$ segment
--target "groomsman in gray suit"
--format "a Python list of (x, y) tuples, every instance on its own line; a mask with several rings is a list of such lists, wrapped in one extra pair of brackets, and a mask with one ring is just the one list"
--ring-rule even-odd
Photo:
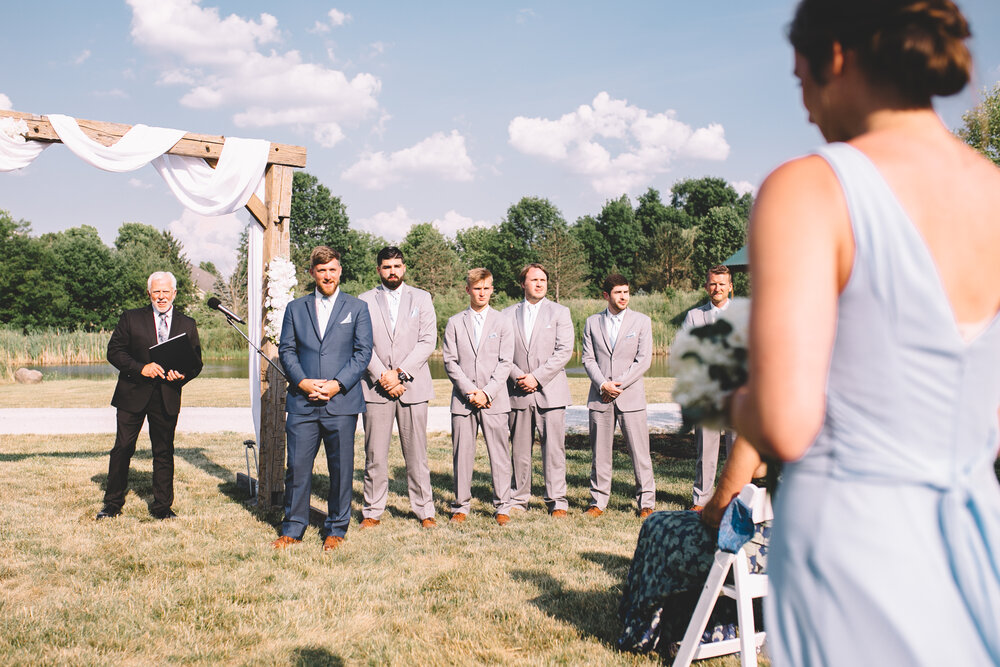
[(510, 373), (514, 344), (514, 333), (510, 318), (488, 306), (493, 290), (492, 274), (485, 267), (468, 271), (466, 290), (470, 298), (470, 307), (451, 317), (446, 326), (443, 343), (443, 359), (446, 372), (454, 385), (451, 402), (455, 498), (452, 508), (451, 522), (464, 522), (469, 514), (477, 431), (482, 430), (490, 463), (494, 495), (495, 519), (500, 526), (508, 524), (511, 504), (511, 461), (508, 449), (508, 414), (510, 407), (507, 390), (507, 379)]
[(427, 454), (427, 404), (434, 394), (427, 360), (436, 347), (436, 318), (431, 296), (428, 292), (403, 283), (406, 268), (402, 252), (397, 247), (384, 247), (377, 255), (377, 270), (382, 284), (358, 297), (367, 304), (372, 320), (374, 348), (362, 385), (366, 406), (364, 417), (366, 462), (363, 490), (362, 529), (377, 526), (385, 509), (388, 495), (388, 457), (394, 419), (397, 425), (407, 476), (408, 493), (411, 507), (422, 527), (432, 529), (436, 524)]
[(588, 399), (590, 440), (593, 456), (591, 476), (591, 505), (584, 513), (595, 518), (604, 513), (610, 496), (612, 477), (612, 451), (615, 422), (620, 425), (634, 468), (639, 516), (643, 519), (653, 512), (655, 501), (655, 486), (650, 453), (643, 374), (650, 368), (652, 345), (651, 319), (628, 308), (630, 296), (628, 279), (619, 274), (610, 274), (603, 283), (603, 296), (609, 305), (606, 310), (591, 316), (586, 320), (583, 338), (582, 360), (591, 384)]
[[(718, 430), (695, 427), (695, 440), (697, 457), (693, 490), (693, 504), (691, 509), (701, 511), (713, 494), (716, 476), (720, 439), (724, 439), (728, 458), (737, 434), (730, 430), (722, 432)], [(705, 288), (710, 298), (710, 302), (688, 311), (682, 326), (683, 330), (715, 323), (720, 313), (729, 307), (732, 288), (730, 269), (722, 264), (709, 269), (706, 280)]]
[(503, 310), (510, 317), (515, 331), (513, 361), (508, 381), (511, 409), (509, 420), (513, 471), (512, 506), (526, 511), (531, 495), (532, 453), (535, 428), (539, 431), (545, 490), (544, 501), (553, 518), (567, 515), (565, 440), (565, 409), (570, 403), (570, 394), (565, 367), (573, 352), (574, 332), (569, 309), (546, 299), (548, 274), (542, 264), (532, 263), (521, 269), (519, 280), (524, 292), (524, 300)]

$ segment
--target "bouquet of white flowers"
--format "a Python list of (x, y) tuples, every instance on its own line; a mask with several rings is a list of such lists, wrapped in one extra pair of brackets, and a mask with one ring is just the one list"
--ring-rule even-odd
[(727, 309), (721, 312), (715, 323), (678, 332), (670, 349), (669, 367), (676, 380), (674, 398), (681, 406), (685, 425), (702, 424), (713, 427), (725, 428), (727, 419), (725, 408), (728, 397), (748, 380), (748, 337), (750, 302), (747, 298), (734, 298)]

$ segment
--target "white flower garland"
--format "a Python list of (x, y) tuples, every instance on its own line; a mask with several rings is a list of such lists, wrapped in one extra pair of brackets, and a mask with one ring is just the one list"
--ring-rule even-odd
[(676, 380), (673, 394), (676, 401), (681, 404), (684, 423), (726, 427), (725, 403), (729, 396), (746, 382), (748, 374), (748, 339), (750, 300), (745, 298), (734, 298), (727, 309), (721, 312), (715, 323), (678, 332), (670, 349), (669, 367)]
[(10, 117), (0, 118), (0, 131), (16, 143), (26, 143), (26, 135), (29, 129), (27, 123), (22, 119), (17, 119)]
[(267, 313), (264, 331), (265, 336), (275, 344), (279, 342), (285, 310), (287, 306), (293, 299), (293, 290), (297, 283), (295, 267), (290, 260), (282, 257), (275, 257), (270, 262), (266, 273), (268, 280), (267, 294), (264, 305)]

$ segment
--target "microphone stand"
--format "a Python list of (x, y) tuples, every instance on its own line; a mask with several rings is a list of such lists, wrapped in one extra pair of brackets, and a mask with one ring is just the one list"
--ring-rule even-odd
[[(259, 500), (258, 496), (259, 482), (259, 467), (257, 461), (257, 452), (253, 450), (253, 458), (255, 471), (257, 474), (257, 478), (252, 477), (250, 473), (250, 455), (256, 444), (254, 440), (249, 439), (244, 441), (247, 471), (247, 486), (250, 497), (247, 503), (252, 506), (256, 506)], [(229, 325), (238, 332), (257, 353), (271, 365), (287, 382), (288, 379), (284, 372), (255, 344), (250, 339), (236, 324), (233, 319), (227, 313), (220, 311), (224, 314)]]
[(223, 313), (226, 317), (228, 324), (238, 332), (257, 353), (271, 365), (287, 382), (288, 379), (283, 370), (276, 365), (268, 356), (264, 354), (260, 348), (252, 342), (244, 332), (236, 326), (234, 320), (225, 313)]

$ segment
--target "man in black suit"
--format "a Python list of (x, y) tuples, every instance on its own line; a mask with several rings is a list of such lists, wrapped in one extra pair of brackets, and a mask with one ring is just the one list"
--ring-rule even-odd
[[(121, 372), (111, 402), (117, 409), (117, 427), (115, 443), (110, 453), (109, 470), (103, 509), (97, 514), (97, 520), (118, 516), (121, 512), (127, 490), (129, 465), (144, 419), (148, 420), (153, 462), (153, 500), (149, 510), (156, 519), (168, 519), (176, 516), (171, 507), (173, 500), (173, 439), (180, 406), (182, 386), (199, 374), (202, 368), (200, 345), (195, 321), (172, 308), (176, 293), (176, 278), (170, 272), (154, 272), (147, 280), (147, 292), (151, 301), (151, 306), (124, 311), (109, 341), (107, 352), (108, 361)], [(192, 369), (166, 369), (150, 360), (150, 347), (185, 332), (195, 352), (196, 362)]]

